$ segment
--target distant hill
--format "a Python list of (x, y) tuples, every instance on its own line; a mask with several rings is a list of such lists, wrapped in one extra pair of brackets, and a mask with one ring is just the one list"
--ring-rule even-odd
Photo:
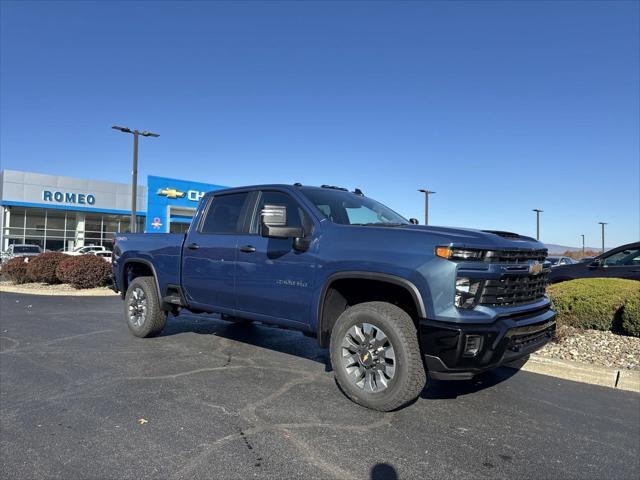
[[(582, 247), (573, 247), (555, 244), (544, 244), (548, 250), (549, 254), (561, 254), (567, 251), (574, 252), (578, 252), (582, 251)], [(584, 247), (587, 251), (591, 250), (600, 252), (602, 248), (596, 247)]]

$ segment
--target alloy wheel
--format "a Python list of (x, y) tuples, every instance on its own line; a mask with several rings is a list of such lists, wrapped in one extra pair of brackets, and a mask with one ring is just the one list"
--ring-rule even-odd
[(382, 329), (369, 323), (361, 323), (353, 326), (346, 332), (341, 345), (342, 363), (352, 383), (358, 387), (368, 392), (379, 392), (385, 390), (395, 375), (396, 359), (394, 349), (390, 341)]
[(129, 313), (129, 320), (133, 326), (140, 328), (145, 322), (147, 311), (147, 298), (143, 289), (139, 287), (135, 287), (131, 293), (128, 309)]

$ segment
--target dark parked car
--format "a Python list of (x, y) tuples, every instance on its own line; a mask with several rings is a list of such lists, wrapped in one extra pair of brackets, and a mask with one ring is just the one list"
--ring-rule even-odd
[(640, 242), (635, 242), (611, 250), (599, 256), (594, 258), (591, 262), (579, 263), (572, 265), (560, 266), (551, 270), (549, 277), (550, 284), (579, 278), (586, 278), (609, 277), (640, 280)]

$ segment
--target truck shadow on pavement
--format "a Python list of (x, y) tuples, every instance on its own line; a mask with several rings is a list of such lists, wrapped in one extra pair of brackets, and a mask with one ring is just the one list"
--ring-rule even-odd
[(437, 399), (454, 399), (461, 396), (472, 394), (499, 384), (507, 380), (517, 373), (517, 369), (502, 367), (478, 375), (470, 380), (439, 381), (429, 378), (427, 386), (421, 393), (421, 398), (434, 400)]
[(201, 315), (185, 314), (178, 317), (170, 317), (164, 330), (161, 332), (160, 336), (169, 336), (184, 333), (194, 333), (204, 335), (212, 335), (253, 346), (289, 355), (293, 355), (323, 364), (327, 372), (331, 371), (328, 350), (321, 348), (315, 339), (304, 336), (301, 332), (253, 322), (246, 323), (225, 321), (214, 315)]
[[(225, 321), (214, 315), (204, 315), (184, 314), (177, 317), (169, 317), (166, 328), (161, 332), (160, 337), (171, 336), (183, 333), (193, 333), (201, 335), (211, 335), (284, 354), (292, 355), (322, 364), (325, 368), (325, 372), (332, 372), (328, 350), (320, 347), (315, 339), (307, 337), (296, 331), (258, 323), (242, 323)], [(517, 373), (518, 369), (502, 367), (479, 375), (470, 380), (445, 381), (428, 378), (427, 387), (422, 391), (420, 398), (428, 400), (453, 399), (478, 392), (490, 388), (507, 380)]]

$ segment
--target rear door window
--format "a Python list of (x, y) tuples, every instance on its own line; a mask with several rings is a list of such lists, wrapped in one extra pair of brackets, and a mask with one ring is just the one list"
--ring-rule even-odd
[(243, 230), (244, 219), (247, 203), (249, 196), (248, 192), (239, 193), (214, 196), (210, 204), (200, 230), (201, 233), (209, 233), (226, 234), (241, 233)]

